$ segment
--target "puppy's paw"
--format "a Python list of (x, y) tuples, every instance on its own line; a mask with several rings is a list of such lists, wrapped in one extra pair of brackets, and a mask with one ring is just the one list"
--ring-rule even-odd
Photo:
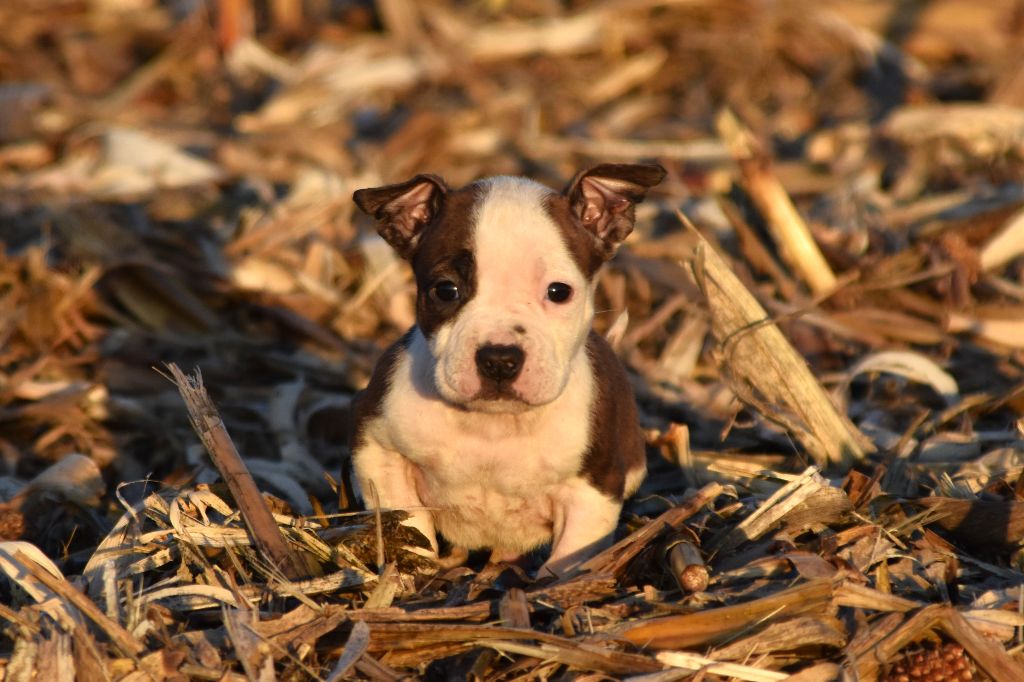
[(545, 562), (538, 571), (536, 576), (538, 580), (547, 579), (562, 579), (571, 575), (576, 572), (581, 561), (574, 557), (564, 557), (560, 559), (552, 558)]
[(536, 580), (547, 580), (552, 579), (556, 580), (561, 577), (547, 562), (538, 569), (536, 576)]
[(585, 549), (560, 557), (553, 556), (546, 561), (537, 572), (537, 579), (550, 578), (563, 579), (578, 572), (579, 566), (593, 554)]
[(447, 570), (461, 566), (467, 562), (469, 555), (469, 550), (463, 547), (453, 546), (450, 552), (447, 556), (437, 558), (436, 562), (441, 570)]

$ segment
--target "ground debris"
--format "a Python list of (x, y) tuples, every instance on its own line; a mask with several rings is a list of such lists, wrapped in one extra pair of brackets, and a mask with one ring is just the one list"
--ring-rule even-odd
[[(281, 1), (39, 0), (0, 4), (0, 544), (0, 679), (225, 680), (577, 679), (1020, 680), (1024, 659), (1024, 108), (1019, 2), (663, 1)], [(597, 325), (630, 367), (649, 447), (649, 478), (625, 509), (616, 544), (559, 580), (538, 580), (520, 566), (486, 565), (484, 556), (424, 559), (425, 537), (401, 524), (405, 512), (360, 512), (346, 467), (350, 402), (383, 351), (414, 320), (414, 286), (406, 265), (354, 214), (352, 191), (435, 171), (455, 186), (487, 174), (526, 174), (559, 188), (581, 167), (601, 161), (658, 161), (669, 175), (638, 209), (637, 230), (597, 280)], [(178, 388), (202, 390), (188, 411)]]

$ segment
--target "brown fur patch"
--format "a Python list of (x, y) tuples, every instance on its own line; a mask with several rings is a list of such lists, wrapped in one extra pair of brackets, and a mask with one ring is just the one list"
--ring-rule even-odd
[(654, 164), (600, 164), (578, 173), (563, 193), (568, 199), (573, 215), (577, 217), (581, 226), (592, 234), (604, 259), (610, 258), (618, 246), (633, 230), (635, 219), (635, 205), (641, 202), (649, 188), (661, 182), (666, 173), (661, 166)]
[[(416, 309), (417, 323), (425, 336), (430, 337), (438, 327), (455, 316), (462, 307), (472, 299), (476, 289), (476, 264), (472, 249), (475, 206), (481, 198), (480, 186), (473, 184), (447, 194), (436, 219), (425, 228), (418, 246), (411, 260), (417, 286), (417, 302)], [(460, 296), (458, 301), (447, 303), (435, 299), (431, 293), (433, 286), (442, 280), (449, 280), (458, 287)]]
[(440, 205), (448, 189), (442, 178), (435, 175), (421, 174), (403, 183), (357, 190), (352, 197), (359, 208), (376, 220), (379, 234), (404, 258), (409, 259), (414, 251), (424, 227), (436, 217)]
[(413, 330), (410, 330), (388, 348), (378, 361), (367, 387), (356, 394), (350, 411), (352, 422), (349, 432), (350, 438), (349, 443), (351, 452), (362, 444), (366, 422), (381, 415), (383, 402), (390, 388), (395, 367), (411, 342)]
[(590, 331), (586, 348), (594, 373), (596, 394), (590, 417), (591, 421), (590, 443), (582, 465), (582, 473), (587, 480), (604, 493), (621, 500), (626, 493), (625, 486), (627, 474), (631, 471), (644, 468), (646, 460), (644, 440), (639, 424), (636, 405), (626, 372), (609, 344), (597, 332)]
[(559, 229), (567, 248), (583, 274), (589, 279), (594, 275), (610, 254), (605, 254), (599, 241), (589, 232), (582, 227), (569, 202), (568, 198), (562, 195), (552, 193), (548, 197), (545, 204), (546, 210)]

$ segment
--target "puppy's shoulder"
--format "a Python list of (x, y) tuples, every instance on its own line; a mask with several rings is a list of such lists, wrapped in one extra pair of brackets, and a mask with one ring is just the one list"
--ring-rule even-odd
[(358, 392), (354, 397), (351, 411), (353, 423), (350, 432), (350, 444), (353, 449), (362, 443), (366, 425), (369, 421), (382, 415), (384, 402), (392, 387), (395, 369), (410, 347), (415, 329), (412, 328), (386, 350), (377, 362), (368, 384), (365, 389)]
[(605, 339), (591, 330), (586, 347), (593, 374), (594, 398), (590, 416), (590, 441), (583, 462), (583, 476), (601, 492), (620, 500), (632, 490), (627, 491), (627, 475), (635, 471), (642, 471), (645, 465), (645, 448), (634, 397), (627, 373), (614, 351)]

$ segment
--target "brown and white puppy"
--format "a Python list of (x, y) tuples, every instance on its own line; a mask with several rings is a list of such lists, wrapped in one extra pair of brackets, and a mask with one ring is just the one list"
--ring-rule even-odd
[(436, 532), (465, 549), (491, 548), (492, 561), (511, 560), (549, 542), (553, 549), (541, 572), (561, 574), (611, 541), (624, 498), (635, 492), (646, 472), (644, 450), (634, 399), (624, 370), (606, 341), (593, 331), (595, 273), (633, 229), (635, 204), (666, 174), (659, 165), (604, 164), (580, 172), (562, 194), (522, 177), (491, 177), (454, 190), (435, 175), (419, 175), (404, 183), (354, 192), (355, 204), (376, 219), (379, 232), (400, 255), (411, 262), (417, 285), (416, 325), (381, 358), (366, 390), (357, 398), (352, 445), (354, 475), (366, 504), (410, 511), (408, 524), (422, 531), (437, 552)]

